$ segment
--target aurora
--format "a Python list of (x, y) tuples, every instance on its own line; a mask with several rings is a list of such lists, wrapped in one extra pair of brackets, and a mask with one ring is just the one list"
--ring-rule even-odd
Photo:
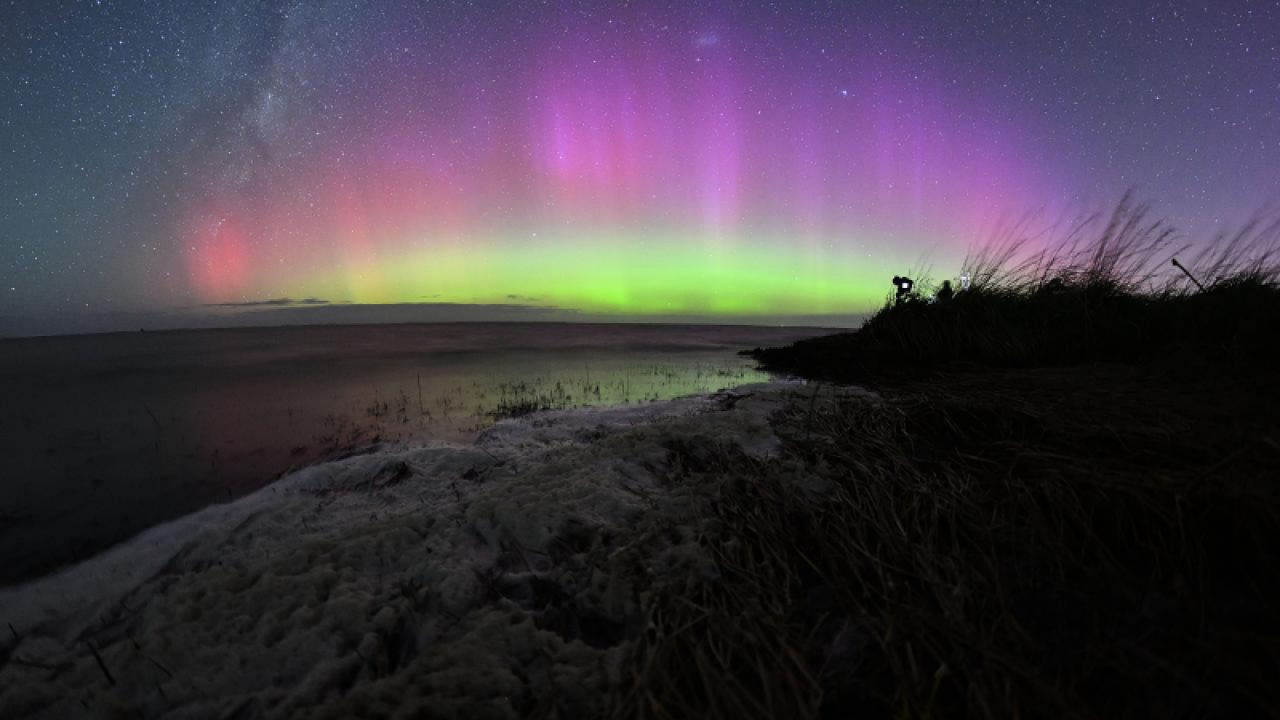
[[(193, 209), (180, 225), (188, 277), (202, 303), (268, 294), (319, 295), (362, 303), (410, 302), (428, 297), (448, 302), (499, 302), (513, 296), (564, 307), (622, 313), (852, 313), (880, 299), (883, 265), (918, 262), (921, 251), (938, 245), (947, 256), (1002, 211), (1025, 206), (1043, 195), (1044, 181), (1018, 164), (1027, 153), (980, 103), (946, 90), (945, 82), (875, 61), (879, 52), (841, 48), (842, 62), (792, 51), (786, 65), (748, 50), (760, 39), (746, 30), (722, 29), (713, 45), (671, 30), (609, 33), (610, 22), (576, 28), (571, 48), (547, 38), (512, 38), (531, 47), (521, 68), (481, 70), (487, 81), (464, 89), (437, 86), (424, 91), (399, 76), (372, 82), (372, 106), (388, 112), (355, 120), (361, 102), (344, 95), (324, 102), (345, 127), (313, 130), (307, 151), (291, 153), (302, 125), (327, 123), (293, 88), (267, 86), (252, 103), (248, 127), (227, 154), (252, 170), (220, 185), (218, 202)], [(455, 92), (467, 97), (438, 105)], [(800, 69), (814, 62), (820, 74)]]
[[(242, 2), (166, 10), (132, 3), (13, 11), (16, 43), (6, 45), (5, 66), (18, 81), (6, 122), (14, 141), (3, 159), (9, 235), (1, 267), (8, 316), (167, 311), (306, 296), (346, 304), (511, 304), (626, 317), (685, 318), (828, 317), (838, 325), (881, 304), (892, 275), (923, 267), (954, 277), (966, 252), (1009, 217), (1074, 211), (1138, 185), (1191, 234), (1258, 207), (1278, 189), (1266, 169), (1276, 146), (1233, 134), (1232, 165), (1186, 146), (1188, 134), (1209, 140), (1218, 132), (1213, 75), (1190, 76), (1200, 98), (1184, 100), (1178, 125), (1154, 97), (1189, 76), (1176, 66), (1152, 69), (1137, 87), (1098, 64), (1132, 50), (1115, 38), (1046, 43), (1076, 26), (1034, 17), (1014, 33), (1009, 9), (904, 11), (890, 2), (836, 7), (701, 3), (671, 9), (651, 2), (532, 4)], [(1275, 83), (1233, 103), (1237, 118), (1264, 106)], [(1228, 193), (1210, 179), (1238, 175), (1257, 178), (1247, 193)], [(1239, 60), (1237, 77), (1263, 77), (1270, 59)], [(1251, 121), (1259, 131), (1277, 125), (1274, 108)], [(1172, 148), (1155, 162), (1152, 146)]]

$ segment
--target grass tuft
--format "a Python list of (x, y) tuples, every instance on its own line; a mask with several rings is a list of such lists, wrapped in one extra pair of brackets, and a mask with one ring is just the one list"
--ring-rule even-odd
[(1164, 223), (1150, 218), (1150, 209), (1126, 196), (1109, 216), (1088, 218), (1071, 226), (1047, 250), (1028, 251), (1042, 239), (1031, 232), (1029, 220), (1008, 225), (965, 261), (965, 270), (973, 280), (970, 288), (945, 301), (926, 299), (928, 284), (903, 302), (888, 302), (856, 332), (804, 341), (787, 348), (757, 350), (753, 354), (765, 367), (813, 378), (856, 381), (888, 380), (934, 369), (1012, 368), (1097, 362), (1156, 362), (1215, 372), (1266, 371), (1280, 347), (1280, 215), (1261, 216), (1217, 240), (1185, 265), (1203, 289), (1174, 265), (1176, 232)]

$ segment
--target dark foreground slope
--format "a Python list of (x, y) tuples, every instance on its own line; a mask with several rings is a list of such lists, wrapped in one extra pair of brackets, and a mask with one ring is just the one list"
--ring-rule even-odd
[(901, 384), (877, 400), (823, 387), (777, 420), (791, 466), (689, 450), (698, 481), (719, 486), (716, 514), (722, 523), (705, 541), (719, 561), (721, 582), (668, 595), (660, 615), (664, 623), (643, 689), (675, 707), (728, 708), (774, 698), (773, 711), (804, 697), (807, 717), (888, 716), (921, 717), (1231, 717), (1272, 715), (1280, 704), (1272, 678), (1280, 662), (1280, 586), (1274, 571), (1280, 556), (1280, 507), (1273, 492), (1276, 430), (1236, 422), (1239, 394), (1179, 395), (1132, 367), (1096, 367), (1013, 371)]
[[(1220, 282), (1204, 292), (1145, 295), (1089, 284), (960, 294), (948, 302), (911, 301), (880, 311), (862, 330), (753, 353), (766, 367), (820, 380), (858, 382), (880, 390), (881, 400), (827, 398), (839, 384), (819, 384), (786, 422), (790, 456), (804, 459), (809, 475), (830, 484), (822, 495), (803, 495), (759, 465), (740, 464), (728, 473), (723, 514), (742, 543), (726, 561), (739, 585), (720, 620), (740, 615), (771, 620), (809, 662), (817, 715), (836, 716), (855, 708), (906, 716), (1234, 717), (1274, 715), (1280, 708), (1274, 677), (1280, 665), (1280, 496), (1279, 380), (1280, 291), (1265, 277)], [(801, 681), (762, 673), (762, 684)]]

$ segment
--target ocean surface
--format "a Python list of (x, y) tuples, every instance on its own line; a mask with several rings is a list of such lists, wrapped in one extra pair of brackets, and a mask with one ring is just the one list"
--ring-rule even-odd
[(729, 326), (493, 324), (326, 326), (154, 332), (0, 340), (0, 562), (0, 586), (25, 580), (94, 554), (153, 525), (256, 490), (291, 470), (377, 443), (467, 442), (498, 420), (536, 410), (647, 403), (770, 379), (738, 350), (787, 343), (831, 330)]

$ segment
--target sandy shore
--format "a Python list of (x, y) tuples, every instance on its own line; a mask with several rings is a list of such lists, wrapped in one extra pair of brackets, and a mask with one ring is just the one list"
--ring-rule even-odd
[(0, 592), (0, 621), (7, 623), (0, 653), (0, 717), (146, 716), (150, 717), (340, 717), (364, 714), (399, 716), (516, 717), (549, 702), (566, 716), (598, 716), (610, 685), (616, 682), (647, 598), (666, 576), (687, 576), (689, 568), (717, 572), (698, 544), (699, 487), (666, 481), (672, 440), (737, 444), (749, 455), (766, 456), (779, 449), (768, 416), (799, 392), (796, 385), (773, 384), (643, 406), (547, 413), (498, 424), (469, 446), (378, 446), (361, 455), (307, 468), (247, 497), (159, 526), (91, 560), (46, 578)]

